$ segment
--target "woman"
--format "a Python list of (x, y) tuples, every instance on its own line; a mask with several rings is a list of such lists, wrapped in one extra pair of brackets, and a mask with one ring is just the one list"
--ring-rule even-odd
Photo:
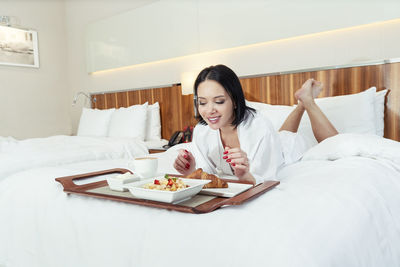
[(175, 169), (184, 175), (188, 175), (197, 168), (201, 168), (205, 171), (211, 173), (234, 175), (241, 180), (256, 184), (275, 177), (276, 172), (280, 166), (291, 161), (289, 155), (292, 151), (286, 152), (281, 143), (281, 139), (296, 138), (296, 134), (303, 112), (307, 111), (311, 122), (313, 131), (318, 142), (336, 134), (336, 130), (314, 102), (314, 98), (319, 94), (322, 89), (321, 83), (309, 78), (295, 94), (299, 103), (295, 110), (290, 114), (282, 126), (279, 133), (276, 133), (268, 119), (256, 113), (254, 109), (246, 106), (243, 91), (239, 79), (233, 71), (224, 65), (217, 65), (206, 68), (199, 73), (194, 85), (194, 94), (197, 99), (197, 108), (200, 115), (199, 122), (194, 130), (191, 152), (184, 150), (180, 151), (174, 163)]

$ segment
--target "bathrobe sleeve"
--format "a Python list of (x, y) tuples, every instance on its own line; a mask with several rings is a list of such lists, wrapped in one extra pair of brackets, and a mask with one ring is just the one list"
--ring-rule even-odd
[(269, 180), (276, 180), (276, 174), (280, 167), (282, 167), (284, 163), (284, 158), (281, 143), (278, 134), (274, 129), (270, 121), (261, 115), (255, 114), (254, 117), (243, 123), (238, 128), (239, 140), (243, 151), (247, 153), (248, 161), (249, 159), (250, 172), (255, 179), (257, 184)]
[[(196, 164), (196, 168), (202, 168), (204, 172), (211, 173), (215, 173), (215, 164), (212, 163), (208, 157), (209, 151), (210, 142), (214, 141), (212, 135), (208, 126), (206, 125), (197, 124), (193, 131), (193, 135), (191, 147), (191, 152), (195, 159)], [(216, 143), (215, 147), (218, 147)], [(210, 147), (214, 147), (214, 145), (213, 145)]]

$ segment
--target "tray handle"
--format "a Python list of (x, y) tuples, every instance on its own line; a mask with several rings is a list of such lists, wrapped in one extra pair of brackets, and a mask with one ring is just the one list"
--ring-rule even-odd
[(256, 197), (267, 191), (268, 191), (276, 186), (281, 182), (278, 181), (266, 181), (240, 194), (228, 199), (229, 200), (223, 204), (226, 205), (239, 205), (246, 201)]
[(238, 195), (231, 198), (228, 198), (222, 201), (218, 197), (212, 200), (194, 208), (195, 213), (201, 213), (210, 212), (221, 207), (225, 205), (239, 205), (246, 201), (256, 197), (273, 188), (279, 184), (279, 181), (267, 181), (255, 186), (244, 192)]
[(132, 173), (130, 170), (121, 168), (113, 168), (115, 169), (111, 169), (93, 172), (81, 174), (62, 177), (56, 178), (55, 180), (60, 183), (61, 183), (64, 189), (64, 191), (71, 191), (75, 190), (79, 188), (82, 188), (86, 186), (86, 184), (80, 185), (75, 184), (73, 181), (90, 177), (107, 174), (112, 173), (124, 173), (128, 172)]

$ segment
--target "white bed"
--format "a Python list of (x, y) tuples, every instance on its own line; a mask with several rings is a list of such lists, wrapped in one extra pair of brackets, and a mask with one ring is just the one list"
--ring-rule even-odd
[[(400, 266), (400, 143), (383, 138), (383, 110), (385, 93), (376, 93), (374, 88), (358, 94), (321, 100), (321, 107), (343, 134), (328, 139), (309, 150), (298, 163), (282, 167), (276, 177), (281, 183), (274, 189), (240, 206), (224, 207), (213, 212), (199, 215), (178, 212), (74, 195), (67, 195), (54, 178), (114, 168), (132, 169), (131, 158), (148, 153), (145, 141), (118, 136), (122, 132), (132, 133), (130, 128), (125, 128), (128, 110), (120, 110), (115, 118), (112, 134), (106, 123), (113, 111), (90, 113), (80, 133), (104, 136), (90, 137), (81, 136), (75, 137), (57, 136), (48, 138), (19, 141), (9, 138), (0, 138), (0, 267), (31, 266), (210, 266), (356, 266)], [(165, 152), (151, 155), (159, 158), (158, 173), (176, 173), (171, 164), (181, 148), (190, 149), (190, 143), (175, 146)], [(256, 109), (274, 119), (274, 125), (277, 129), (292, 107), (274, 106), (256, 103)], [(303, 120), (299, 132), (310, 134), (308, 121)]]
[(11, 137), (0, 137), (0, 181), (10, 175), (17, 172), (33, 168), (52, 166), (59, 166), (72, 163), (97, 160), (114, 159), (130, 159), (148, 154), (150, 149), (160, 149), (169, 142), (161, 138), (160, 107), (158, 102), (148, 106), (147, 102), (142, 105), (134, 105), (128, 108), (111, 109), (103, 110), (83, 108), (78, 129), (77, 136), (68, 136), (64, 135), (52, 136), (44, 138), (34, 138), (22, 140), (17, 140)]
[[(62, 190), (62, 186), (53, 179), (57, 177), (118, 167), (128, 168), (128, 160), (111, 160), (89, 161), (54, 167), (34, 168), (12, 174), (0, 182), (0, 213), (2, 217), (0, 224), (0, 266), (214, 266), (400, 266), (400, 143), (372, 135), (343, 134), (326, 140), (309, 151), (300, 162), (287, 166), (280, 170), (277, 178), (282, 182), (279, 186), (257, 198), (240, 206), (225, 207), (210, 213), (197, 215), (66, 194)], [(190, 144), (182, 144), (161, 154), (152, 154), (159, 158), (161, 172), (173, 171), (171, 164), (179, 148), (190, 148)]]
[(102, 137), (68, 136), (61, 135), (44, 138), (35, 138), (18, 141), (10, 138), (4, 139), (0, 141), (0, 181), (11, 174), (24, 170), (33, 168), (51, 166), (57, 166), (77, 162), (81, 162), (93, 160), (131, 158), (148, 154), (148, 150), (145, 143), (131, 138)]

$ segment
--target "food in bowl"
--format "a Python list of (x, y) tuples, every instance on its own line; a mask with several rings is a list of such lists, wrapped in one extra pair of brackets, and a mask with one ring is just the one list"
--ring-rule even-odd
[(156, 179), (151, 183), (144, 184), (143, 187), (144, 189), (148, 189), (166, 191), (178, 191), (186, 188), (190, 186), (186, 184), (185, 184), (182, 179), (175, 177), (170, 177), (166, 174), (165, 178), (160, 179)]

